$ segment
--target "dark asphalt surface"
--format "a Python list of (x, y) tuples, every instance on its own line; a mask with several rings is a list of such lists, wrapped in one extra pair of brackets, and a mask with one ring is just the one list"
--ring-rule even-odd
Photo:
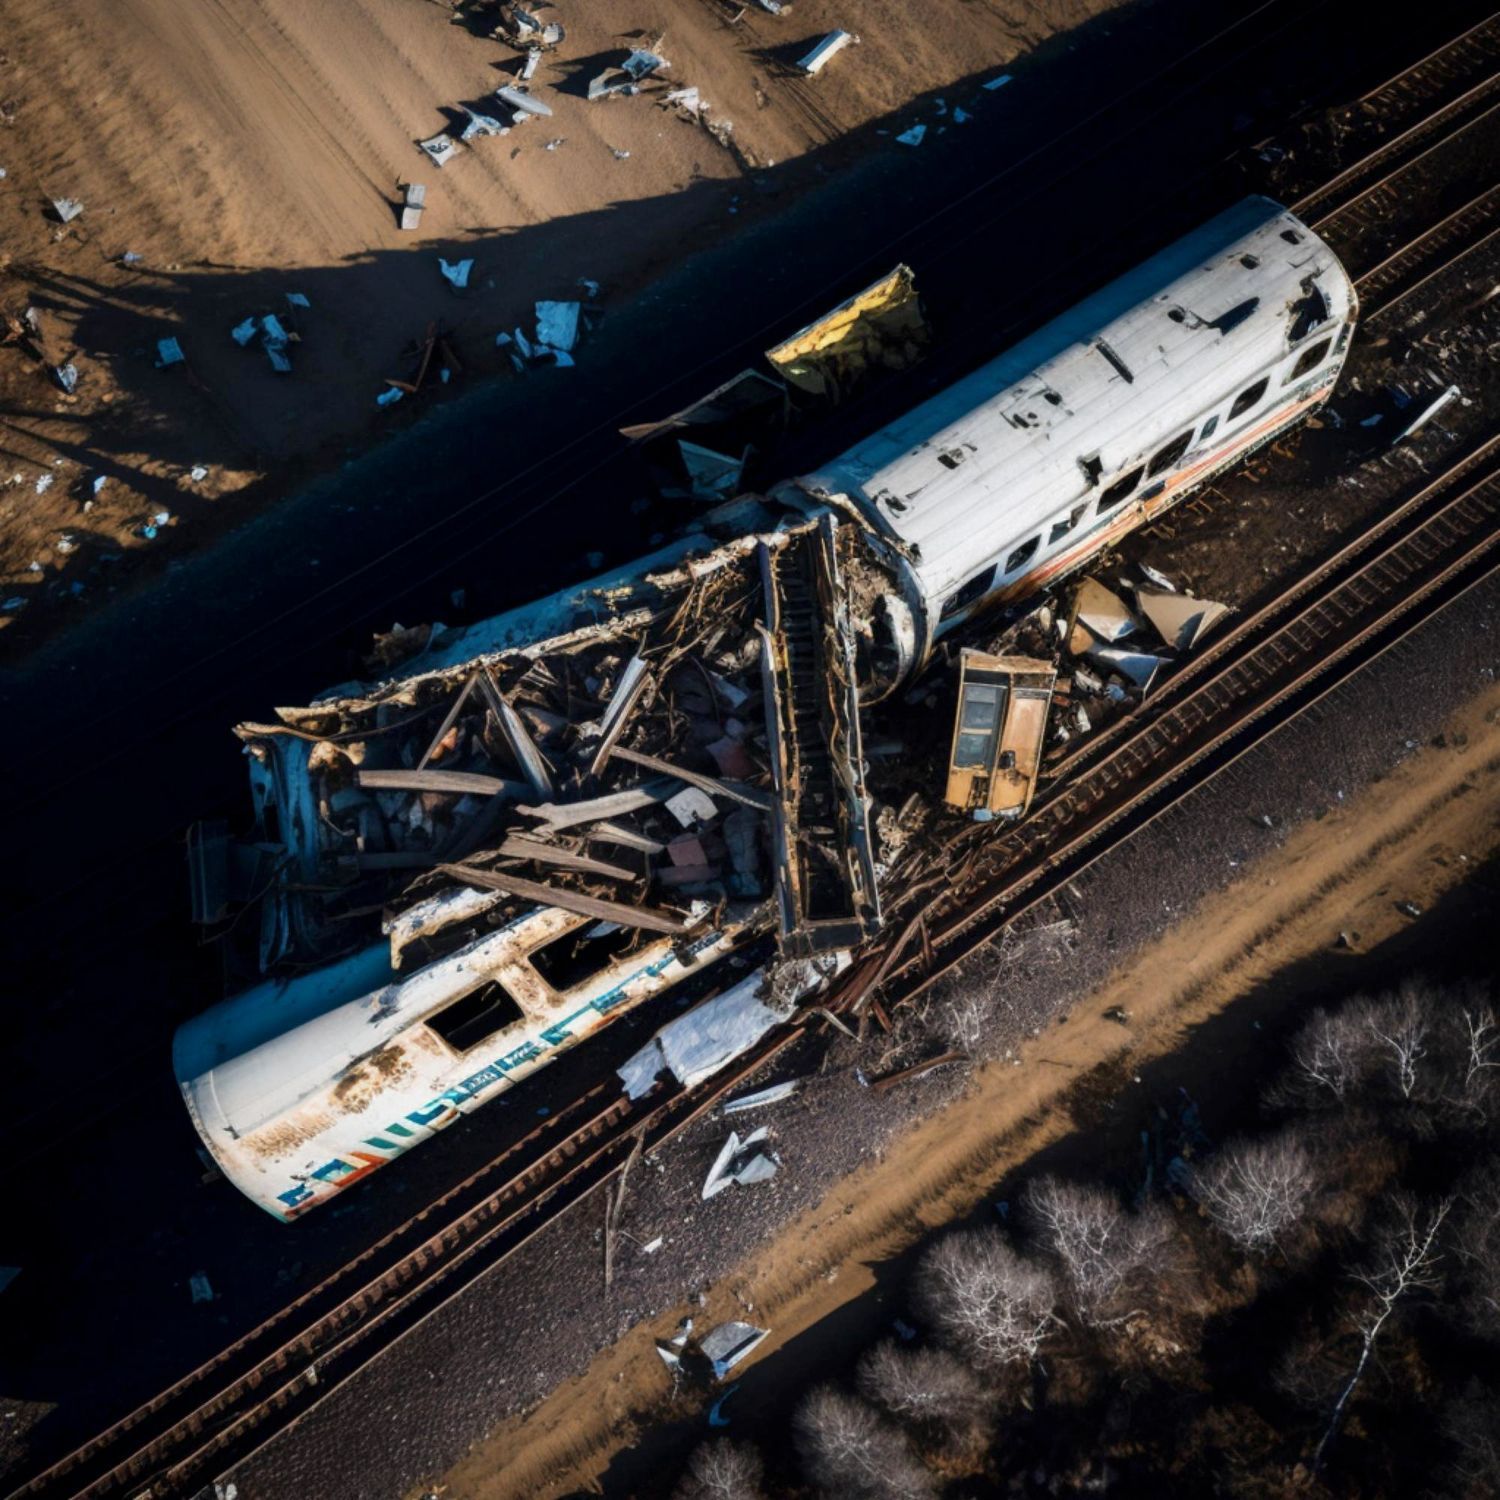
[[(512, 1126), (478, 1117), (412, 1170), (289, 1234), (224, 1188), (199, 1187), (193, 1135), (172, 1091), (166, 1044), (173, 1023), (216, 997), (215, 961), (187, 929), (180, 833), (193, 818), (243, 807), (243, 771), (227, 726), (344, 678), (371, 631), (398, 619), (454, 618), (447, 595), (462, 586), (475, 618), (581, 574), (585, 551), (626, 558), (646, 542), (629, 503), (644, 489), (615, 427), (669, 412), (758, 357), (761, 348), (904, 258), (914, 266), (941, 340), (934, 358), (869, 401), (829, 422), (784, 458), (792, 471), (993, 353), (1004, 341), (1254, 185), (1224, 158), (1301, 109), (1342, 100), (1458, 29), (1475, 6), (1431, 5), (1401, 37), (1360, 35), (1353, 4), (1295, 7), (1295, 23), (1268, 52), (1237, 44), (1223, 74), (1189, 67), (1172, 84), (1142, 89), (1114, 117), (1088, 125), (1088, 114), (1251, 7), (1160, 2), (1086, 29), (1075, 51), (1062, 44), (997, 97), (979, 94), (975, 122), (910, 154), (870, 134), (871, 153), (778, 213), (779, 168), (762, 175), (766, 207), (627, 307), (614, 307), (573, 371), (469, 392), (199, 558), (187, 560), (0, 678), (5, 721), (4, 969), (17, 1002), (5, 1049), (12, 1092), (2, 1153), (14, 1211), (0, 1227), (0, 1261), (25, 1266), (32, 1289), (0, 1335), (0, 1392), (11, 1401), (61, 1404), (38, 1438), (52, 1446), (202, 1356), (488, 1151)], [(300, 1493), (387, 1493), (477, 1432), (512, 1399), (531, 1399), (624, 1320), (671, 1301), (682, 1284), (644, 1294), (626, 1277), (611, 1308), (600, 1308), (592, 1280), (562, 1273), (574, 1248), (564, 1225), (484, 1285), (470, 1343), (451, 1325), (424, 1381), (441, 1393), (446, 1360), (479, 1360), (487, 1376), (405, 1424), (380, 1418), (368, 1474), (299, 1481)], [(599, 1069), (598, 1054), (549, 1070), (548, 1091)], [(200, 1269), (221, 1289), (216, 1303), (193, 1308), (185, 1284)], [(690, 1265), (680, 1258), (653, 1274), (682, 1279)], [(325, 1414), (304, 1428), (316, 1455)], [(860, 1136), (860, 1109), (852, 1103), (844, 1133)], [(1275, 3), (1266, 14), (1290, 22), (1294, 7)], [(962, 103), (974, 86), (943, 91)]]

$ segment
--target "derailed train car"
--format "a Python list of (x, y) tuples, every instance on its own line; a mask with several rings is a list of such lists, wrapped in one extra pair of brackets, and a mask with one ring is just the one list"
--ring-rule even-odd
[[(285, 983), (270, 981), (184, 1025), (175, 1044), (176, 1073), (201, 1135), (230, 1178), (261, 1205), (288, 1219), (323, 1201), (643, 1000), (709, 966), (748, 934), (767, 931), (776, 894), (736, 866), (741, 915), (732, 923), (691, 916), (695, 893), (722, 914), (724, 889), (673, 890), (683, 934), (606, 960), (573, 988), (546, 981), (546, 943), (594, 930), (576, 910), (491, 902), (462, 886), (433, 889), (445, 850), (495, 840), (497, 812), (556, 819), (545, 762), (571, 768), (568, 796), (600, 798), (613, 703), (637, 693), (643, 676), (683, 657), (682, 620), (707, 619), (700, 641), (748, 609), (799, 547), (836, 548), (839, 598), (821, 644), (765, 634), (819, 604), (771, 600), (742, 630), (841, 678), (836, 692), (764, 673), (766, 737), (778, 747), (777, 810), (739, 840), (770, 842), (819, 767), (786, 737), (839, 707), (823, 747), (850, 762), (825, 779), (843, 789), (839, 822), (805, 812), (791, 842), (826, 864), (818, 836), (841, 840), (857, 885), (872, 867), (859, 770), (857, 702), (867, 708), (924, 668), (939, 641), (1071, 571), (1309, 412), (1330, 393), (1347, 352), (1357, 310), (1354, 288), (1334, 255), (1303, 223), (1267, 199), (1252, 198), (1230, 209), (820, 470), (712, 511), (699, 527), (636, 565), (498, 619), (438, 637), (381, 683), (345, 685), (306, 708), (278, 710), (280, 723), (239, 727), (252, 759), (259, 850), (273, 862), (262, 905), (262, 962), (317, 960), (377, 879), (426, 882), (406, 896), (389, 889), (396, 954), (384, 943)], [(484, 795), (422, 794), (439, 805), (430, 845), (379, 846), (384, 820), (364, 789), (394, 729), (430, 714), (449, 724), (480, 679), (499, 718), (515, 718), (505, 683), (522, 690), (537, 674), (601, 684), (602, 722), (559, 726), (541, 746), (511, 744), (492, 764), (484, 735), (469, 735), (458, 779), (426, 786), (484, 786)], [(460, 908), (462, 938), (403, 980), (392, 972), (403, 937)], [(736, 715), (760, 671), (745, 654), (722, 649), (696, 664), (733, 689)], [(878, 904), (832, 927), (857, 939), (878, 923)], [(753, 814), (764, 791), (712, 783)], [(813, 951), (784, 926), (783, 953)], [(778, 849), (779, 880), (797, 862)]]

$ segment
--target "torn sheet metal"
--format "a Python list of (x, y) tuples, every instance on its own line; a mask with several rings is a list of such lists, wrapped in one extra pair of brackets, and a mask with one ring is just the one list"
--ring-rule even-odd
[(1458, 385), (1450, 385), (1440, 394), (1420, 411), (1392, 440), (1393, 444), (1398, 443), (1418, 432), (1442, 410), (1461, 395)]
[(1127, 679), (1144, 693), (1149, 691), (1163, 667), (1169, 665), (1166, 658), (1149, 653), (1095, 644), (1086, 654), (1094, 661)]
[(761, 664), (769, 751), (778, 798), (772, 810), (781, 950), (785, 956), (803, 956), (857, 946), (880, 929), (881, 917), (869, 828), (855, 661), (855, 635), (838, 567), (835, 520), (825, 513), (816, 526), (776, 553), (762, 547), (760, 560), (765, 611)]
[(476, 112), (471, 108), (464, 106), (465, 113), (469, 116), (469, 121), (462, 131), (460, 139), (465, 142), (478, 138), (506, 135), (510, 129), (494, 117)]
[(419, 940), (429, 937), (457, 923), (470, 920), (499, 905), (504, 899), (504, 893), (465, 886), (458, 886), (443, 890), (384, 920), (381, 931), (390, 938), (390, 962), (393, 970), (400, 970), (406, 949)]
[(512, 109), (527, 114), (550, 118), (554, 111), (545, 102), (529, 92), (513, 85), (505, 85), (495, 91), (498, 98)]
[(1071, 654), (1084, 654), (1096, 642), (1111, 644), (1140, 630), (1141, 623), (1121, 597), (1093, 578), (1083, 578), (1077, 585), (1068, 624), (1067, 648)]
[(404, 232), (418, 229), (425, 206), (426, 188), (424, 184), (413, 183), (405, 185), (403, 202), (401, 208), (399, 226)]
[(59, 220), (64, 224), (70, 223), (84, 211), (84, 205), (81, 201), (66, 197), (58, 197), (51, 200), (54, 211)]
[(459, 149), (447, 132), (441, 132), (418, 143), (418, 147), (439, 167), (444, 166)]
[(768, 1137), (768, 1127), (761, 1126), (742, 1140), (737, 1133), (732, 1132), (713, 1163), (701, 1190), (701, 1200), (708, 1201), (730, 1186), (748, 1186), (769, 1180), (775, 1175), (780, 1163), (776, 1154), (764, 1145)]
[(880, 280), (838, 305), (829, 313), (766, 352), (766, 359), (789, 383), (817, 396), (839, 399), (858, 378), (873, 368), (902, 369), (917, 361), (931, 336), (909, 267), (902, 264)]
[(677, 445), (688, 475), (691, 492), (701, 498), (717, 502), (731, 499), (740, 492), (748, 452), (736, 458), (682, 439)]
[(622, 436), (638, 443), (677, 430), (690, 427), (714, 427), (739, 421), (748, 415), (772, 412), (779, 414), (785, 407), (786, 391), (782, 384), (754, 370), (747, 368), (687, 408), (662, 420), (626, 426), (620, 429)]
[(1229, 611), (1229, 607), (1221, 603), (1196, 599), (1182, 593), (1136, 588), (1136, 601), (1141, 611), (1166, 644), (1183, 653), (1193, 651), (1203, 638)]
[(543, 801), (554, 797), (554, 786), (550, 768), (523, 721), (505, 696), (496, 687), (487, 669), (480, 673), (479, 682), (480, 691), (497, 721), (511, 753), (537, 799)]
[(832, 58), (858, 39), (846, 30), (836, 30), (824, 36), (796, 65), (807, 75), (815, 75), (820, 72)]
[(633, 655), (622, 671), (610, 699), (600, 725), (600, 736), (589, 763), (589, 774), (597, 776), (607, 761), (611, 751), (635, 707), (653, 684), (653, 675), (645, 660), (638, 655)]
[(661, 1028), (652, 1039), (617, 1070), (630, 1098), (639, 1098), (649, 1091), (660, 1073), (667, 1070), (683, 1087), (691, 1088), (749, 1050), (786, 1017), (763, 1002), (757, 994), (766, 981), (762, 972), (755, 972), (723, 994), (703, 1002)]
[(540, 345), (564, 352), (571, 352), (577, 344), (580, 329), (581, 303), (574, 301), (555, 301), (543, 300), (535, 302), (536, 328), (536, 341)]
[(668, 912), (595, 898), (574, 890), (517, 877), (508, 871), (483, 869), (472, 865), (452, 865), (443, 863), (436, 866), (436, 870), (452, 879), (488, 889), (505, 892), (544, 907), (551, 906), (564, 911), (677, 937), (686, 936), (691, 930), (686, 922)]
[(751, 1354), (769, 1335), (770, 1331), (739, 1321), (731, 1321), (717, 1326), (699, 1341), (699, 1350), (710, 1362), (715, 1380), (722, 1380), (727, 1373)]
[(802, 1080), (794, 1079), (740, 1096), (724, 1104), (721, 1108), (721, 1114), (734, 1114), (768, 1106), (792, 1097), (800, 1086)]

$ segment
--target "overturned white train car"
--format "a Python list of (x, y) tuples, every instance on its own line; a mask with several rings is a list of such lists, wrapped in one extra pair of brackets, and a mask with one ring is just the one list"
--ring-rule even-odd
[[(1082, 563), (1311, 410), (1330, 393), (1348, 349), (1357, 309), (1354, 288), (1333, 253), (1303, 223), (1269, 200), (1253, 197), (1227, 211), (815, 473), (716, 509), (699, 528), (637, 564), (496, 620), (440, 635), (380, 684), (349, 683), (270, 725), (240, 725), (252, 762), (259, 848), (273, 869), (262, 904), (262, 963), (326, 953), (331, 890), (354, 889), (373, 872), (439, 866), (440, 851), (493, 832), (496, 806), (543, 800), (521, 783), (515, 759), (486, 763), (478, 735), (462, 771), (494, 794), (450, 799), (429, 857), (370, 845), (371, 817), (346, 756), (426, 712), (448, 724), (477, 675), (519, 683), (536, 664), (610, 661), (693, 610), (728, 620), (733, 602), (773, 588), (768, 560), (823, 546), (840, 596), (823, 643), (785, 636), (782, 619), (830, 609), (811, 573), (795, 610), (773, 599), (743, 631), (742, 684), (764, 677), (764, 736), (777, 761), (764, 826), (750, 834), (783, 869), (834, 824), (795, 805), (809, 796), (792, 697), (808, 687), (806, 662), (839, 678), (829, 739), (848, 762), (826, 778), (840, 801), (847, 872), (872, 869), (850, 671), (866, 708), (924, 665), (939, 640), (995, 606), (1015, 602)], [(465, 942), (399, 979), (386, 943), (289, 981), (264, 983), (184, 1025), (174, 1046), (177, 1076), (204, 1142), (233, 1181), (270, 1212), (291, 1219), (498, 1092), (638, 1002), (706, 967), (749, 933), (768, 930), (776, 891), (751, 884), (738, 893), (758, 915), (691, 926), (689, 932), (548, 980), (546, 947), (594, 930), (575, 910), (498, 908), (487, 931), (473, 891), (431, 893), (391, 924), (397, 951), (449, 902), (463, 908)], [(596, 741), (565, 724), (543, 752), (572, 767), (572, 796), (598, 791)], [(752, 663), (757, 637), (778, 661), (803, 653), (801, 689)], [(868, 899), (858, 918), (832, 924), (857, 942), (879, 915)]]

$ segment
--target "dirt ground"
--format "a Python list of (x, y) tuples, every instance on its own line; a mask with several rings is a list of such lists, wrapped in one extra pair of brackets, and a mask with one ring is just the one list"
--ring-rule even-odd
[[(495, 333), (531, 322), (536, 298), (578, 296), (580, 279), (598, 281), (604, 314), (670, 264), (742, 225), (771, 200), (813, 185), (857, 149), (906, 150), (877, 133), (849, 134), (1111, 7), (1112, 0), (933, 0), (919, 8), (884, 2), (858, 6), (859, 41), (811, 80), (792, 65), (819, 36), (850, 19), (833, 0), (803, 0), (778, 17), (722, 0), (630, 0), (624, 5), (548, 8), (568, 38), (542, 61), (530, 89), (554, 111), (500, 138), (478, 139), (440, 169), (417, 150), (417, 140), (466, 123), (463, 106), (503, 115), (492, 90), (513, 80), (522, 56), (440, 0), (87, 0), (64, 7), (35, 0), (0, 1), (0, 313), (38, 310), (42, 363), (13, 344), (0, 352), (0, 629), (44, 591), (81, 610), (130, 570), (133, 552), (194, 547), (411, 416), (428, 395), (384, 411), (374, 405), (387, 377), (410, 378), (416, 362), (406, 349), (434, 322), (449, 330), (462, 384), (508, 368)], [(644, 44), (655, 44), (671, 67), (637, 97), (587, 101), (587, 81)], [(291, 374), (276, 374), (259, 346), (238, 347), (228, 331), (249, 315), (280, 314), (296, 331)], [(724, 140), (662, 102), (667, 88), (697, 85)], [(417, 232), (398, 230), (398, 184), (424, 182), (428, 207)], [(438, 257), (476, 260), (466, 291), (452, 289), (439, 272)], [(178, 337), (187, 364), (156, 368), (160, 338)], [(85, 209), (65, 226), (50, 205), (65, 196)], [(750, 179), (779, 165), (773, 191), (750, 193)], [(78, 373), (70, 395), (53, 372), (68, 364)]]
[[(1104, 1088), (1128, 1090), (1146, 1064), (1182, 1048), (1197, 1029), (1291, 966), (1349, 944), (1368, 952), (1410, 923), (1396, 899), (1429, 909), (1500, 847), (1500, 689), (1492, 687), (1456, 716), (1437, 739), (1380, 782), (1322, 819), (1308, 823), (1112, 977), (1074, 1010), (1069, 1026), (1045, 1030), (1013, 1064), (994, 1063), (977, 1070), (963, 1096), (898, 1138), (880, 1162), (857, 1173), (707, 1294), (706, 1306), (690, 1309), (702, 1325), (745, 1315), (774, 1330), (741, 1374), (875, 1288), (880, 1266), (932, 1229), (968, 1213), (1000, 1180), (1078, 1127), (1078, 1106)], [(651, 1340), (673, 1333), (681, 1307), (635, 1329), (596, 1358), (591, 1368), (526, 1416), (506, 1421), (447, 1475), (437, 1491), (452, 1500), (596, 1492), (600, 1474), (658, 1420), (682, 1418)], [(1117, 1005), (1130, 1017), (1126, 1029), (1104, 1016)]]

